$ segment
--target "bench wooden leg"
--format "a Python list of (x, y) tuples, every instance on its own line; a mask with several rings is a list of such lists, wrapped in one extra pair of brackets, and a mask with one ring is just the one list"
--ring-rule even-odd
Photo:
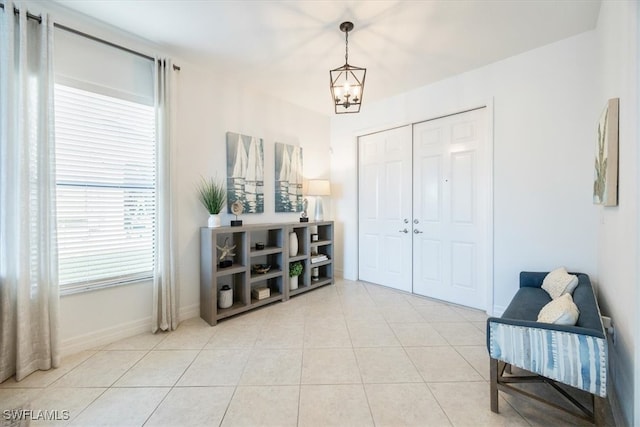
[(498, 406), (498, 374), (499, 376), (498, 369), (499, 368), (498, 363), (499, 363), (497, 359), (490, 358), (490, 401), (491, 411), (495, 413), (499, 413)]
[(592, 394), (593, 398), (593, 408), (594, 422), (595, 426), (605, 426), (606, 418), (606, 399)]

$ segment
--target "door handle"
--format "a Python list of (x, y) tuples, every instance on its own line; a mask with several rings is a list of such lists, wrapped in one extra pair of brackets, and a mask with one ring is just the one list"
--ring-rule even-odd
[(417, 230), (419, 229), (414, 229), (413, 232), (415, 234), (421, 234), (424, 232), (422, 231)]
[(408, 231), (406, 228), (402, 230), (399, 230), (400, 233), (406, 233), (404, 234), (408, 233)]

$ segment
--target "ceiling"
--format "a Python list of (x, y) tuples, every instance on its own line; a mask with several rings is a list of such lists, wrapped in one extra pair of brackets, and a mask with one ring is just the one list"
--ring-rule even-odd
[(348, 1), (293, 1), (121, 0), (54, 0), (60, 4), (156, 43), (183, 59), (237, 77), (242, 83), (300, 106), (328, 115), (334, 113), (329, 91), (329, 70), (344, 64), (344, 34), (337, 27), (346, 19), (356, 25), (349, 35), (349, 64), (368, 68), (362, 108), (369, 102), (398, 94), (594, 28), (598, 17), (601, 0), (518, 0)]

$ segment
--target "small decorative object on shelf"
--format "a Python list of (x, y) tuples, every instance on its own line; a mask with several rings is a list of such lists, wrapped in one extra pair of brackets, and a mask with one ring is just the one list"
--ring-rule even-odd
[(228, 308), (232, 306), (233, 302), (233, 290), (227, 285), (223, 285), (218, 294), (218, 304), (219, 308)]
[(318, 281), (319, 279), (319, 268), (317, 267), (313, 267), (311, 277), (312, 281)]
[(271, 268), (272, 267), (268, 264), (253, 264), (252, 267), (253, 272), (259, 274), (266, 274)]
[(251, 293), (253, 298), (260, 300), (267, 298), (270, 296), (270, 290), (268, 287), (264, 286), (262, 287), (258, 287), (252, 288)]
[(224, 246), (216, 245), (217, 249), (221, 251), (221, 254), (219, 258), (219, 267), (222, 268), (230, 267), (234, 262), (230, 259), (226, 258), (235, 256), (235, 254), (231, 251), (236, 248), (236, 245), (230, 246), (228, 244), (228, 238), (225, 237)]
[(308, 213), (307, 214), (308, 204), (308, 200), (306, 197), (303, 201), (303, 212), (301, 213), (300, 222), (309, 222)]
[(235, 215), (236, 219), (235, 220), (231, 220), (230, 225), (233, 226), (242, 226), (242, 220), (238, 220), (238, 215), (242, 214), (244, 209), (243, 203), (239, 200), (236, 200), (231, 206), (231, 212)]
[(297, 232), (293, 231), (289, 233), (289, 253), (290, 257), (297, 256), (298, 252), (298, 241)]
[(311, 241), (313, 242), (317, 242), (319, 239), (319, 237), (317, 233), (313, 233), (312, 235), (311, 233)]
[(256, 242), (255, 247), (256, 250), (264, 250), (265, 248), (265, 244), (262, 242)]
[(290, 290), (294, 290), (298, 288), (298, 277), (302, 274), (303, 270), (303, 266), (301, 262), (297, 261), (290, 264), (289, 268), (290, 286)]

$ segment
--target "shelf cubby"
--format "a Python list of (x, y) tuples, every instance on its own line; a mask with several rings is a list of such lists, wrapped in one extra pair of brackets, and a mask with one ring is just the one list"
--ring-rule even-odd
[(281, 300), (283, 297), (283, 279), (282, 274), (270, 277), (266, 277), (256, 281), (251, 284), (251, 288), (260, 287), (265, 287), (269, 288), (270, 292), (270, 296), (266, 298), (258, 300), (252, 296), (251, 301), (251, 305), (254, 306), (267, 304), (274, 301)]

